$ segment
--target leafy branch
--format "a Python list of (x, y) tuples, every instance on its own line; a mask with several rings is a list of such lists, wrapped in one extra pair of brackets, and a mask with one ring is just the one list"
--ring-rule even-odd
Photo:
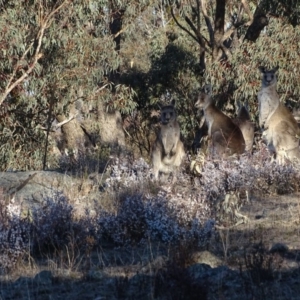
[[(0, 95), (0, 106), (2, 105), (9, 93), (27, 78), (34, 69), (40, 58), (44, 56), (42, 52), (41, 53), (42, 41), (45, 34), (45, 30), (49, 27), (54, 19), (55, 14), (57, 14), (66, 4), (70, 2), (70, 0), (64, 0), (62, 4), (57, 7), (52, 11), (44, 18), (40, 17), (40, 28), (37, 35), (36, 40), (32, 41), (24, 52), (22, 56), (16, 64), (4, 91), (2, 95)], [(36, 43), (36, 48), (33, 56), (33, 60), (28, 69), (23, 71), (23, 73), (20, 77), (16, 79), (16, 74), (19, 69), (20, 62), (24, 61), (25, 57)], [(40, 9), (41, 12), (41, 6)]]
[[(232, 56), (230, 48), (232, 41), (229, 44), (229, 46), (225, 46), (224, 42), (227, 40), (237, 36), (237, 29), (242, 26), (249, 26), (254, 22), (254, 18), (250, 10), (249, 5), (247, 0), (242, 0), (238, 6), (238, 12), (236, 16), (232, 18), (231, 22), (232, 26), (226, 30), (224, 30), (226, 9), (228, 8), (223, 0), (217, 0), (215, 10), (214, 20), (210, 19), (207, 9), (207, 0), (197, 0), (193, 2), (189, 1), (191, 7), (193, 19), (184, 14), (183, 18), (189, 27), (186, 27), (179, 22), (175, 15), (171, 2), (168, 3), (171, 7), (171, 14), (176, 24), (197, 42), (200, 48), (200, 62), (201, 70), (205, 71), (205, 53), (208, 52), (212, 54), (213, 61), (224, 57), (224, 53), (228, 60)], [(209, 36), (209, 40), (208, 41), (201, 32), (201, 21), (200, 23), (201, 14), (203, 15)], [(250, 18), (247, 21), (242, 19), (243, 12)], [(180, 9), (178, 5), (176, 9)]]

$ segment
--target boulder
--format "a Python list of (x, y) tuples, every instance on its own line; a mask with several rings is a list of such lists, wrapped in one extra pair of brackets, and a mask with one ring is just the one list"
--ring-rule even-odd
[(4, 198), (7, 205), (10, 211), (16, 214), (25, 215), (34, 207), (36, 208), (45, 204), (47, 199), (55, 199), (58, 195), (66, 197), (78, 213), (83, 213), (85, 207), (93, 208), (95, 198), (98, 199), (100, 194), (97, 183), (101, 181), (102, 175), (97, 173), (93, 178), (79, 178), (55, 171), (20, 171), (18, 172), (0, 172), (0, 197)]

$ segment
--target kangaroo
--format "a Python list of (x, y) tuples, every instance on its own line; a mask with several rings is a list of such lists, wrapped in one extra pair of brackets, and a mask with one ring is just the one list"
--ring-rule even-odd
[(276, 155), (276, 159), (279, 164), (283, 164), (287, 157), (289, 160), (300, 159), (299, 139), (300, 131), (297, 122), (292, 114), (280, 101), (279, 96), (276, 90), (277, 82), (276, 74), (278, 67), (268, 70), (264, 67), (258, 67), (262, 75), (262, 84), (261, 89), (258, 93), (259, 115), (259, 124), (261, 128), (265, 129), (264, 133), (269, 149), (274, 150)]
[(242, 133), (239, 127), (227, 116), (217, 108), (211, 96), (211, 85), (205, 85), (204, 89), (202, 90), (198, 96), (197, 102), (195, 103), (195, 107), (199, 109), (203, 109), (205, 118), (208, 128), (208, 134), (212, 141), (212, 153), (213, 157), (228, 156), (235, 154), (242, 154), (245, 150), (245, 141)]
[(248, 105), (242, 105), (241, 102), (237, 101), (237, 116), (234, 120), (235, 124), (239, 127), (243, 135), (245, 142), (245, 151), (249, 152), (253, 151), (252, 150), (254, 139), (254, 125), (251, 121), (249, 112), (247, 106)]
[(176, 180), (178, 170), (183, 160), (185, 155), (184, 146), (180, 138), (180, 128), (179, 124), (177, 120), (177, 116), (175, 108), (175, 100), (172, 100), (170, 104), (165, 106), (161, 107), (161, 127), (159, 133), (155, 142), (152, 148), (152, 159), (154, 178), (158, 180), (160, 172), (168, 174), (173, 172), (173, 182), (177, 181)]

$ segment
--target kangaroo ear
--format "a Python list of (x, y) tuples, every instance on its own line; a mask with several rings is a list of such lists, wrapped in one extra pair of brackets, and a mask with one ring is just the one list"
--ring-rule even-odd
[(238, 112), (241, 108), (243, 105), (241, 101), (240, 100), (236, 100), (235, 105), (236, 103), (236, 111)]
[(209, 94), (210, 95), (212, 91), (212, 88), (210, 84), (206, 84), (203, 89), (203, 90), (205, 94)]
[(276, 73), (279, 68), (278, 64), (273, 70), (275, 74), (275, 71)]
[(259, 69), (261, 73), (265, 73), (265, 67), (261, 66), (259, 66), (258, 69)]
[(170, 105), (175, 106), (175, 100), (174, 97), (171, 101)]

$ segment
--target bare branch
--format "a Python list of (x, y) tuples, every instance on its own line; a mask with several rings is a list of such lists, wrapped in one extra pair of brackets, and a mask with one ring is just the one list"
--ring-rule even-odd
[[(30, 50), (34, 44), (34, 42), (31, 42), (29, 46), (25, 51), (21, 58), (16, 64), (14, 68), (13, 72), (8, 82), (7, 86), (10, 86), (12, 81), (13, 80), (15, 76), (21, 61), (22, 61), (26, 58), (25, 57)], [(2, 103), (1, 101), (0, 105)]]
[[(233, 34), (236, 35), (237, 29), (241, 26), (248, 26), (252, 23), (253, 19), (252, 13), (251, 12), (247, 1), (246, 0), (242, 0), (239, 6), (238, 13), (237, 17), (232, 20), (232, 27), (225, 32), (221, 40), (223, 42), (222, 43), (231, 37)], [(245, 10), (250, 19), (247, 22), (242, 20), (242, 16), (244, 12)], [(228, 51), (224, 51), (227, 55), (228, 57)], [(222, 47), (223, 50), (225, 50), (225, 47)]]
[(225, 13), (225, 1), (221, 0), (217, 0), (216, 2), (215, 21), (214, 31), (215, 33), (215, 41), (220, 41), (222, 36), (223, 36), (224, 32)]
[(77, 114), (71, 115), (68, 119), (63, 121), (59, 123), (54, 126), (55, 130), (56, 130), (60, 127), (71, 121), (75, 118), (77, 117), (78, 113)]
[(104, 89), (104, 88), (110, 84), (111, 83), (106, 83), (106, 84), (96, 90), (94, 93), (95, 94)]
[[(209, 43), (203, 36), (200, 32), (200, 28), (199, 26), (199, 30), (195, 27), (191, 20), (186, 16), (185, 15), (185, 20), (188, 24), (195, 34), (195, 36), (187, 29), (179, 23), (174, 14), (173, 9), (171, 6), (171, 13), (172, 17), (175, 21), (178, 26), (187, 33), (199, 44), (200, 48), (200, 63), (199, 61), (201, 71), (199, 72), (202, 74), (203, 74), (206, 68), (205, 63), (205, 55), (206, 49), (205, 44), (206, 42), (209, 46)], [(200, 22), (199, 25), (200, 27)]]
[(200, 19), (200, 0), (196, 0), (197, 8), (193, 5), (193, 4), (191, 0), (189, 2), (192, 12), (194, 18), (196, 18), (197, 25), (197, 29), (200, 33), (201, 26)]
[(189, 25), (194, 32), (197, 37), (197, 40), (201, 47), (205, 48), (205, 43), (202, 35), (197, 29), (192, 22), (187, 16), (185, 16), (185, 20)]
[(45, 30), (50, 26), (52, 21), (53, 21), (53, 15), (59, 11), (62, 7), (70, 1), (71, 0), (65, 0), (62, 4), (55, 9), (43, 20), (40, 18), (41, 26), (39, 31), (37, 35), (37, 46), (33, 57), (33, 61), (30, 65), (28, 69), (13, 83), (11, 82), (13, 81), (20, 63), (25, 57), (29, 51), (33, 46), (34, 42), (31, 43), (25, 51), (21, 58), (17, 63), (12, 74), (10, 78), (3, 94), (1, 95), (0, 100), (0, 105), (3, 105), (2, 104), (8, 95), (11, 91), (28, 77), (29, 75), (34, 69), (38, 61), (43, 55), (40, 51), (41, 50), (42, 40), (44, 36)]
[(216, 0), (215, 22), (214, 31), (214, 36), (213, 53), (213, 57), (215, 60), (218, 56), (219, 49), (221, 48), (222, 40), (223, 35), (224, 37), (224, 32), (225, 12), (225, 1), (223, 0)]
[(226, 47), (225, 46), (222, 42), (221, 47), (221, 48), (224, 52), (229, 60), (233, 59), (232, 58), (232, 54), (230, 50)]
[(115, 34), (113, 35), (115, 39), (117, 37), (122, 33), (125, 32), (128, 27), (129, 26), (126, 26), (123, 28)]
[(182, 25), (179, 22), (175, 16), (173, 10), (173, 8), (171, 8), (171, 13), (172, 17), (177, 25), (189, 35), (198, 43), (199, 42), (197, 38), (198, 37), (196, 37), (188, 30)]
[(233, 28), (228, 29), (224, 34), (221, 40), (223, 42), (230, 38), (232, 34), (236, 31), (236, 27), (231, 27)]
[(206, 2), (205, 0), (201, 0), (201, 7), (203, 15), (205, 19), (205, 20), (208, 30), (210, 38), (210, 44), (213, 45), (214, 41), (214, 32), (211, 21), (208, 15), (206, 7)]
[(240, 26), (247, 25), (248, 23), (248, 22), (246, 23), (241, 21), (241, 22), (233, 24), (233, 26), (225, 32), (221, 40), (223, 42), (230, 38), (232, 34), (236, 32), (236, 29), (240, 27)]
[(250, 9), (248, 2), (249, 1), (243, 0), (241, 0), (241, 2), (245, 10), (245, 11), (249, 17), (251, 19), (245, 24), (249, 25), (251, 24), (253, 20), (253, 16)]

